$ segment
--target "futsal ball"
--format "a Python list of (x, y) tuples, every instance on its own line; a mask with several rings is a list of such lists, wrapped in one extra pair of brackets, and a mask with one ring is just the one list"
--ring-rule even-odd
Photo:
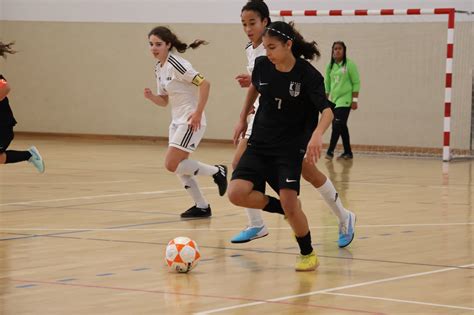
[(170, 270), (175, 271), (180, 273), (184, 273), (188, 272), (194, 268), (197, 264), (201, 256), (196, 242), (187, 237), (177, 237), (167, 243), (166, 252), (166, 261), (168, 266)]

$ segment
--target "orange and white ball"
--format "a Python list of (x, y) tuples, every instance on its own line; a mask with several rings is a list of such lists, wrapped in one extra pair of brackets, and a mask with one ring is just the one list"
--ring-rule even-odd
[(166, 251), (166, 260), (168, 267), (172, 270), (180, 273), (184, 273), (188, 272), (194, 268), (197, 264), (201, 257), (198, 246), (196, 242), (187, 237), (176, 237), (167, 244)]

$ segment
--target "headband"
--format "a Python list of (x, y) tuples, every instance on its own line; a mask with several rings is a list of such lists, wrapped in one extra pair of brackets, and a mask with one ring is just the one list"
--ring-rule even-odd
[(270, 30), (275, 32), (283, 36), (284, 38), (285, 36), (288, 40), (292, 40), (293, 42), (294, 38), (291, 37), (284, 33), (280, 31), (270, 27), (266, 27), (267, 30)]

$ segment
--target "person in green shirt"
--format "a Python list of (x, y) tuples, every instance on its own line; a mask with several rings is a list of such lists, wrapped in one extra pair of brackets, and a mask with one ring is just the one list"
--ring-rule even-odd
[(325, 86), (326, 96), (335, 104), (334, 113), (334, 119), (332, 125), (332, 132), (329, 146), (325, 157), (330, 160), (334, 157), (334, 150), (341, 135), (344, 151), (338, 158), (352, 159), (353, 155), (350, 143), (350, 138), (347, 123), (351, 109), (355, 111), (358, 107), (358, 97), (360, 86), (360, 81), (357, 67), (354, 62), (346, 57), (346, 45), (341, 41), (335, 41), (332, 46), (332, 51), (331, 62), (326, 66)]

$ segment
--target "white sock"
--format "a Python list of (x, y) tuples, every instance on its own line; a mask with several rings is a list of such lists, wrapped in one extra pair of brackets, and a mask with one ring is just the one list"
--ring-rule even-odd
[(345, 222), (348, 217), (348, 211), (344, 208), (336, 190), (333, 184), (328, 177), (326, 181), (322, 186), (317, 189), (320, 193), (323, 198), (337, 217), (338, 217), (340, 222)]
[(181, 175), (177, 174), (178, 178), (180, 179), (184, 186), (186, 190), (192, 198), (198, 208), (206, 208), (210, 205), (209, 204), (203, 195), (194, 176), (185, 175)]
[(260, 226), (264, 225), (263, 219), (261, 214), (262, 210), (260, 209), (245, 208), (248, 216), (249, 222), (249, 226), (252, 227)]
[(188, 159), (184, 159), (186, 160), (181, 161), (178, 166), (175, 172), (176, 173), (182, 175), (188, 175), (192, 176), (195, 175), (210, 176), (215, 174), (219, 171), (217, 167), (212, 165), (205, 164), (198, 161)]

